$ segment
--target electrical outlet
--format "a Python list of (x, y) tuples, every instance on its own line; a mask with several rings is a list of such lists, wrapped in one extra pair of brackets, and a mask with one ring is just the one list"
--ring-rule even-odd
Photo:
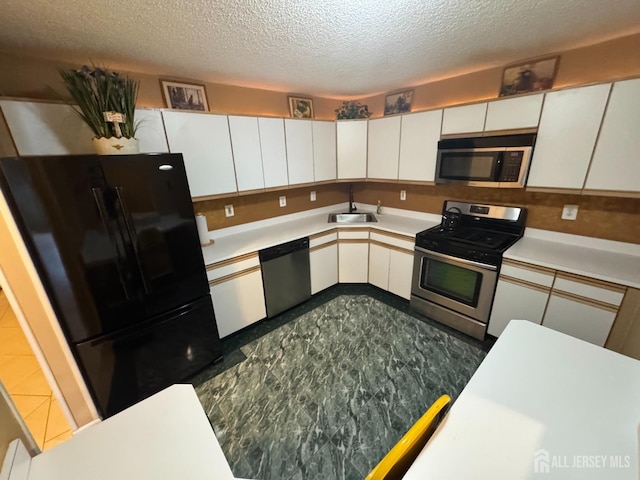
[(406, 190), (401, 190), (400, 193), (400, 200), (405, 201), (406, 199)]
[(316, 202), (316, 191), (311, 191), (310, 194), (310, 201), (314, 202), (315, 200)]
[(230, 205), (225, 205), (225, 213), (226, 217), (231, 217), (235, 215), (234, 210), (234, 208), (232, 204), (228, 204)]
[(281, 207), (285, 207), (286, 205), (286, 196), (280, 196), (279, 199), (279, 206)]
[(565, 220), (576, 220), (578, 212), (579, 206), (577, 205), (564, 205), (561, 218)]

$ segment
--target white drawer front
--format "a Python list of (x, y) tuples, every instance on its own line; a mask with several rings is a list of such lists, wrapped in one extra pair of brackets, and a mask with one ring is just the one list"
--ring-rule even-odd
[(612, 305), (619, 306), (622, 302), (624, 295), (624, 291), (615, 291), (600, 287), (567, 279), (559, 275), (554, 285), (554, 290), (558, 290), (574, 294), (585, 298), (594, 300)]
[(256, 266), (260, 264), (258, 254), (249, 258), (235, 262), (224, 265), (215, 269), (207, 270), (207, 275), (208, 281), (223, 277), (227, 275), (242, 271)]
[(411, 240), (404, 240), (397, 237), (393, 236), (386, 235), (374, 232), (370, 232), (370, 239), (383, 243), (399, 247), (405, 249), (409, 251), (413, 251), (415, 243), (413, 239)]
[(342, 231), (338, 232), (338, 238), (341, 239), (368, 239), (369, 237), (369, 232), (367, 231)]
[(550, 273), (542, 273), (544, 272), (524, 268), (520, 268), (507, 264), (503, 264), (501, 270), (501, 274), (510, 277), (515, 278), (542, 286), (549, 287), (553, 284), (554, 274)]
[(338, 236), (337, 232), (330, 232), (328, 234), (313, 238), (310, 238), (309, 247), (312, 248), (316, 246), (324, 244), (329, 243), (332, 241), (337, 240)]

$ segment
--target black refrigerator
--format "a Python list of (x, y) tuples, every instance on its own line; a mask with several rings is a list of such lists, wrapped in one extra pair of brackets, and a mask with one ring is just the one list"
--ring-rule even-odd
[(88, 155), (9, 158), (0, 159), (0, 183), (64, 332), (100, 414), (106, 418), (174, 383), (182, 381), (207, 365), (223, 358), (184, 165), (180, 154), (106, 156)]

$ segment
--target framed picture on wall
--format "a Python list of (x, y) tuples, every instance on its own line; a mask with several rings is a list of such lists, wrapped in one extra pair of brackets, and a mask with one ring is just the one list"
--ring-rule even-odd
[(311, 98), (292, 97), (288, 97), (289, 103), (290, 116), (293, 118), (314, 118), (313, 102)]
[(386, 96), (385, 99), (384, 115), (390, 115), (394, 114), (410, 112), (411, 108), (413, 94), (413, 90), (408, 90), (402, 92), (391, 94)]
[(560, 56), (554, 56), (531, 61), (524, 62), (514, 65), (508, 66), (504, 69), (499, 96), (506, 96), (550, 89), (552, 88), (557, 72)]
[(204, 85), (192, 84), (161, 80), (161, 84), (164, 95), (166, 106), (171, 109), (202, 111), (209, 111), (209, 108)]

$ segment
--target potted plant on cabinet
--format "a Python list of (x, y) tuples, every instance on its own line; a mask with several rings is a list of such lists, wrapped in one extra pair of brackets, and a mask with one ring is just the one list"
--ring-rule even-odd
[(71, 105), (79, 116), (88, 126), (94, 134), (93, 143), (98, 154), (115, 154), (138, 153), (139, 149), (138, 142), (135, 138), (136, 125), (134, 120), (135, 108), (139, 86), (139, 82), (125, 75), (103, 68), (85, 66), (78, 70), (61, 70), (60, 74), (65, 85), (76, 105)]

